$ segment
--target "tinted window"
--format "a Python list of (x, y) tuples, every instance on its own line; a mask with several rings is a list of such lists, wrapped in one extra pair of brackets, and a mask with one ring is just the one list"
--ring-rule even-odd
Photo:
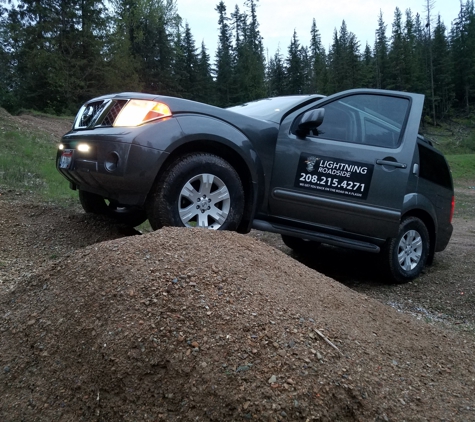
[(390, 148), (396, 148), (399, 144), (404, 125), (409, 108), (409, 99), (380, 95), (364, 95), (355, 95), (339, 99), (323, 106), (325, 110), (325, 116), (322, 124), (314, 135), (334, 140), (371, 145)]
[(421, 144), (418, 144), (420, 162), (419, 177), (426, 179), (432, 182), (447, 188), (452, 189), (452, 180), (449, 168), (443, 156), (437, 152)]

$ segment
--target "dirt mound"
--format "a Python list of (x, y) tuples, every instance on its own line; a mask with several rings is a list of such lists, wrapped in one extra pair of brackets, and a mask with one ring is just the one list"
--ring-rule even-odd
[(0, 295), (0, 333), (0, 420), (247, 420), (468, 420), (474, 417), (474, 389), (473, 338), (450, 333), (416, 320), (363, 295), (358, 294), (297, 262), (279, 251), (249, 237), (233, 233), (171, 228), (145, 235), (118, 239), (89, 246), (21, 278), (15, 289)]
[(48, 136), (53, 142), (59, 142), (62, 136), (71, 129), (73, 122), (73, 118), (67, 118), (26, 113), (16, 116), (12, 116), (4, 109), (0, 107), (0, 131), (17, 130), (26, 131), (32, 133), (36, 133), (39, 131)]
[[(0, 248), (0, 292), (11, 289), (20, 277), (31, 273), (36, 269), (70, 253), (77, 249), (103, 241), (114, 239), (137, 233), (132, 229), (119, 226), (104, 218), (83, 213), (45, 204), (35, 204), (30, 195), (17, 195), (3, 191), (0, 185)], [(2, 200), (13, 196), (16, 200)]]

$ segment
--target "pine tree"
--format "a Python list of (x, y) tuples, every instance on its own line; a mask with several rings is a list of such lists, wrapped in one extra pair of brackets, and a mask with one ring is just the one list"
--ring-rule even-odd
[(180, 19), (177, 13), (175, 0), (115, 0), (114, 4), (116, 16), (125, 28), (124, 34), (117, 33), (116, 40), (120, 42), (121, 37), (127, 37), (127, 43), (130, 47), (130, 58), (135, 61), (141, 86), (150, 93), (173, 94), (179, 89), (173, 73), (173, 66), (175, 59), (176, 45), (175, 41), (179, 30), (179, 23)]
[[(179, 82), (180, 91), (180, 96), (191, 99), (196, 99), (198, 90), (197, 81), (198, 83), (198, 56), (195, 42), (188, 23), (186, 22), (183, 37), (180, 36), (178, 44), (175, 50), (176, 60), (175, 58), (174, 72)], [(177, 71), (182, 72), (178, 77)]]
[(453, 62), (454, 70), (453, 70), (455, 90), (455, 95), (460, 105), (464, 107), (467, 113), (470, 111), (470, 102), (474, 94), (473, 92), (475, 80), (475, 19), (474, 4), (472, 0), (468, 0), (465, 4), (461, 4), (460, 12), (457, 18), (454, 22), (451, 32), (451, 42), (453, 54)]
[(344, 20), (340, 29), (340, 35), (335, 29), (334, 33), (332, 46), (329, 55), (329, 68), (330, 74), (329, 83), (331, 92), (336, 92), (357, 87), (359, 86), (361, 77), (361, 67), (359, 55), (359, 44), (354, 34), (348, 30)]
[(391, 64), (387, 87), (390, 89), (399, 90), (407, 90), (406, 82), (407, 74), (406, 65), (405, 48), (404, 43), (405, 43), (403, 31), (402, 16), (400, 9), (397, 6), (394, 13), (394, 20), (392, 26), (392, 33), (390, 50), (388, 56), (389, 61)]
[(429, 93), (428, 62), (427, 45), (426, 34), (419, 14), (416, 14), (414, 21), (414, 57), (415, 59), (417, 72), (414, 79), (414, 91), (428, 95)]
[(229, 25), (229, 19), (226, 14), (226, 7), (223, 1), (220, 1), (215, 10), (218, 12), (219, 38), (218, 46), (216, 54), (216, 86), (217, 104), (221, 106), (227, 106), (232, 104), (233, 90), (231, 85), (233, 78), (233, 67), (232, 40), (231, 29)]
[(184, 50), (185, 48), (183, 38), (185, 37), (181, 27), (181, 19), (177, 26), (173, 43), (173, 61), (171, 65), (171, 70), (173, 73), (173, 85), (168, 87), (169, 94), (175, 96), (185, 98), (190, 98), (191, 94), (187, 91), (188, 85), (188, 80), (189, 76), (187, 70), (186, 59)]
[(429, 73), (430, 93), (430, 97), (432, 108), (432, 115), (433, 125), (436, 126), (436, 102), (435, 98), (434, 85), (434, 68), (433, 64), (432, 41), (432, 33), (431, 29), (432, 23), (432, 19), (431, 12), (435, 4), (435, 0), (426, 0), (425, 9), (426, 7), (427, 19), (426, 27), (427, 33), (427, 43), (429, 63), (428, 66)]
[(381, 10), (378, 19), (378, 27), (376, 31), (376, 37), (374, 49), (374, 53), (376, 69), (376, 87), (380, 89), (385, 89), (388, 85), (389, 73), (390, 65), (388, 55), (388, 39), (386, 35), (386, 24), (384, 23), (382, 11)]
[(10, 111), (14, 111), (17, 106), (14, 96), (12, 95), (12, 91), (15, 81), (15, 75), (13, 62), (14, 50), (13, 41), (9, 29), (8, 18), (8, 11), (0, 5), (0, 107), (4, 107)]
[(211, 73), (210, 57), (203, 41), (201, 45), (201, 49), (198, 57), (197, 70), (197, 83), (196, 96), (194, 100), (210, 104), (216, 104), (215, 92), (215, 88), (213, 79)]
[(302, 71), (303, 83), (302, 94), (309, 94), (313, 93), (312, 80), (313, 69), (312, 68), (312, 62), (309, 51), (308, 47), (304, 46), (300, 46), (300, 54), (302, 66)]
[(234, 85), (237, 89), (232, 103), (240, 103), (264, 97), (266, 92), (265, 85), (265, 63), (263, 52), (262, 38), (260, 34), (256, 11), (256, 0), (249, 0), (244, 3), (249, 8), (248, 13), (240, 13), (238, 6), (232, 15), (235, 30), (234, 67)]
[(297, 34), (295, 29), (290, 44), (288, 48), (288, 55), (286, 61), (286, 94), (302, 94), (304, 87), (304, 76), (303, 61), (302, 61), (300, 45)]
[(309, 76), (310, 80), (310, 93), (318, 93), (322, 94), (327, 92), (327, 78), (326, 57), (326, 53), (321, 41), (321, 36), (316, 24), (315, 18), (313, 20), (311, 29), (310, 48), (310, 52), (311, 72)]
[(271, 97), (284, 95), (286, 92), (286, 71), (283, 59), (279, 48), (274, 56), (269, 61), (267, 72), (268, 88), (268, 92)]
[(79, 4), (71, 0), (45, 0), (41, 1), (29, 0), (22, 0), (10, 9), (8, 22), (10, 42), (16, 46), (12, 52), (15, 58), (15, 73), (19, 81), (12, 90), (20, 106), (56, 113), (75, 111), (80, 103), (98, 93), (102, 86), (106, 76), (104, 62), (100, 54), (105, 48), (105, 39), (107, 31), (107, 11), (103, 1), (84, 0)]
[(404, 68), (405, 66), (405, 78), (404, 83), (407, 90), (411, 92), (418, 92), (420, 86), (422, 86), (423, 69), (420, 69), (421, 62), (419, 64), (417, 51), (418, 51), (415, 32), (414, 19), (411, 9), (407, 9), (405, 13), (403, 52), (405, 61)]
[(451, 107), (453, 100), (453, 87), (451, 79), (451, 62), (449, 45), (446, 33), (446, 28), (439, 15), (437, 20), (437, 24), (434, 30), (433, 45), (434, 86), (435, 94), (437, 118), (441, 119), (445, 118)]
[(104, 92), (137, 91), (142, 91), (144, 84), (141, 79), (142, 71), (142, 64), (138, 57), (134, 52), (133, 45), (135, 41), (135, 28), (128, 14), (130, 11), (121, 10), (122, 5), (116, 4), (111, 19), (112, 24), (106, 42), (107, 48), (103, 51), (102, 56), (105, 62), (107, 78), (105, 79), (103, 87)]
[(373, 56), (372, 50), (369, 44), (367, 42), (363, 53), (361, 65), (361, 87), (371, 88), (375, 88), (376, 86), (375, 60)]

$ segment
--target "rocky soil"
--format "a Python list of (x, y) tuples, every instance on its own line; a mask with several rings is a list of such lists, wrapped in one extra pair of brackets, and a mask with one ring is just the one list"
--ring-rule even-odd
[[(246, 420), (399, 421), (475, 421), (474, 253), (475, 225), (470, 213), (459, 214), (454, 221), (455, 234), (447, 250), (436, 255), (435, 263), (416, 282), (391, 287), (373, 270), (373, 256), (326, 247), (309, 256), (296, 256), (275, 236), (255, 231), (245, 236), (236, 233), (170, 228), (151, 233), (126, 229), (78, 210), (35, 202), (33, 195), (0, 187), (0, 421), (88, 421), (187, 420), (232, 421)], [(471, 199), (470, 183), (460, 196)]]

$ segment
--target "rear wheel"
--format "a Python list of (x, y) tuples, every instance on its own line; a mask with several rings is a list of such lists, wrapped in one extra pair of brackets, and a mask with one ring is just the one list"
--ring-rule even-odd
[(401, 222), (397, 238), (390, 239), (382, 250), (385, 267), (394, 282), (401, 283), (411, 281), (420, 275), (426, 264), (429, 256), (430, 240), (428, 231), (425, 225), (419, 218), (413, 217), (408, 217)]
[(81, 190), (79, 190), (79, 198), (82, 206), (85, 212), (105, 216), (118, 223), (134, 227), (138, 226), (147, 220), (147, 217), (145, 211), (136, 207), (122, 205), (114, 201), (110, 201), (103, 198), (102, 196)]
[(287, 235), (281, 235), (283, 241), (286, 246), (299, 253), (307, 253), (319, 247), (320, 243), (318, 242)]
[(153, 229), (158, 229), (164, 226), (174, 226), (197, 227), (218, 230), (237, 230), (242, 217), (244, 208), (244, 190), (238, 174), (230, 164), (220, 157), (205, 153), (194, 153), (175, 161), (156, 184), (147, 209), (148, 218)]

